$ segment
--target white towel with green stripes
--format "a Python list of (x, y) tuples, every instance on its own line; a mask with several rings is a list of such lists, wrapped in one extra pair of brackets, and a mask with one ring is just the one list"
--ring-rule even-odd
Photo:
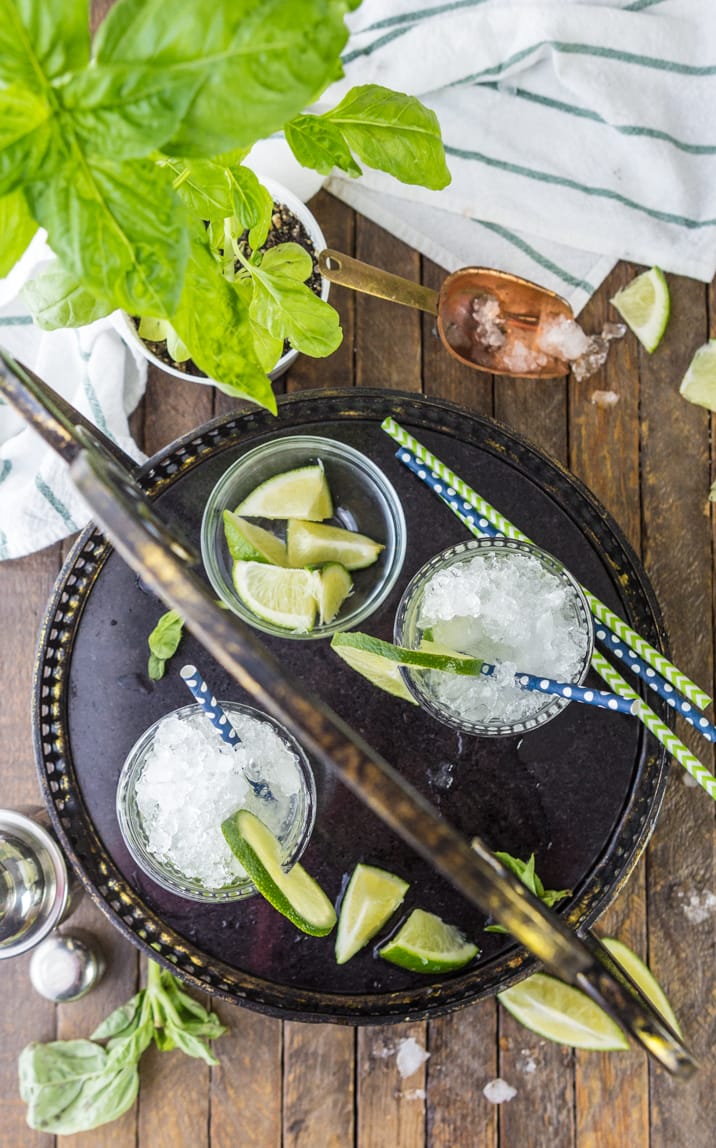
[[(26, 279), (51, 256), (39, 234), (19, 263), (5, 280), (0, 280), (0, 344), (47, 383), (139, 462), (143, 457), (130, 436), (127, 418), (145, 391), (146, 361), (128, 349), (108, 317), (83, 328), (46, 332), (35, 327), (19, 293)], [(66, 465), (12, 409), (0, 399), (0, 559), (20, 558), (76, 532), (90, 520), (89, 510), (71, 483)]]
[(377, 83), (413, 94), (435, 110), (440, 121), (453, 183), (440, 193), (401, 184), (370, 170), (357, 182), (335, 175), (327, 185), (332, 192), (449, 270), (475, 263), (503, 268), (540, 282), (566, 297), (578, 311), (617, 259), (627, 259), (708, 281), (716, 269), (716, 0), (560, 0), (514, 3), (509, 0), (365, 0), (349, 18), (352, 32), (344, 57), (345, 79), (325, 93), (318, 110), (330, 107), (353, 84)]

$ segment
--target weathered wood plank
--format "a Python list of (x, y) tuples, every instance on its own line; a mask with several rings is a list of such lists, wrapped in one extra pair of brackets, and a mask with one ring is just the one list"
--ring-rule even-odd
[(214, 387), (172, 377), (153, 365), (149, 366), (148, 383), (143, 406), (143, 419), (142, 438), (144, 451), (150, 455), (212, 418), (214, 409)]
[(221, 1004), (213, 1006), (229, 1029), (213, 1047), (220, 1063), (211, 1073), (210, 1142), (213, 1148), (227, 1148), (240, 1144), (244, 1148), (282, 1148), (282, 1025), (279, 1020), (262, 1016), (247, 1009)]
[[(53, 546), (27, 558), (2, 563), (0, 571), (0, 679), (5, 683), (0, 710), (0, 805), (5, 808), (40, 807), (42, 802), (34, 770), (30, 713), (31, 684), (37, 631), (60, 563), (60, 546)], [(18, 1092), (17, 1058), (22, 1048), (31, 1040), (46, 1041), (56, 1037), (56, 1008), (32, 991), (28, 972), (29, 954), (0, 962), (0, 981), (3, 1004), (0, 1049), (0, 1107), (2, 1111), (2, 1140), (10, 1148), (48, 1148), (53, 1142), (53, 1137), (29, 1130), (25, 1118), (26, 1109)]]
[(426, 1026), (422, 1022), (415, 1023), (358, 1028), (357, 1071), (357, 1095), (358, 1109), (357, 1148), (419, 1148), (425, 1142), (425, 1092), (426, 1072), (425, 1063), (414, 1073), (403, 1078), (399, 1073), (396, 1059), (403, 1041), (413, 1038), (424, 1050), (426, 1042)]
[(354, 1030), (349, 1027), (326, 1025), (305, 1025), (288, 1021), (284, 1026), (283, 1139), (283, 1148), (349, 1148), (354, 1142), (355, 1131), (354, 1112)]
[(430, 1058), (427, 1064), (427, 1148), (494, 1148), (497, 1144), (498, 1108), (486, 1100), (482, 1090), (486, 1084), (497, 1076), (497, 1003), (491, 999), (429, 1022), (429, 1044)]
[[(356, 298), (356, 385), (389, 388), (418, 392), (421, 388), (421, 322), (419, 312), (394, 303), (359, 293)], [(420, 257), (417, 252), (361, 216), (356, 219), (356, 257), (367, 263), (417, 282), (420, 276)]]
[[(707, 497), (709, 486), (709, 413), (681, 399), (677, 387), (695, 348), (706, 340), (705, 288), (693, 281), (671, 277), (672, 317), (664, 343), (652, 358), (642, 357), (642, 485), (645, 562), (660, 601), (671, 640), (673, 660), (707, 688), (713, 680), (713, 599), (712, 534)], [(678, 1084), (654, 1067), (651, 1071), (652, 1148), (679, 1148), (710, 1143), (713, 1137), (713, 1049), (716, 1042), (716, 995), (714, 991), (714, 912), (708, 912), (708, 896), (716, 890), (713, 805), (702, 791), (685, 786), (682, 768), (675, 764), (662, 816), (649, 851), (649, 958), (651, 967), (666, 990), (696, 1053), (703, 1058), (703, 1068), (690, 1082)], [(680, 728), (680, 735), (712, 769), (713, 755), (706, 743)]]

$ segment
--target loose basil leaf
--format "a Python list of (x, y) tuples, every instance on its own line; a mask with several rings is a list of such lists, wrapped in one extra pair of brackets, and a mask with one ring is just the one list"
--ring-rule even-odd
[(55, 90), (86, 154), (103, 156), (115, 160), (144, 157), (161, 147), (175, 132), (200, 83), (200, 76), (172, 73), (166, 76), (162, 70), (137, 72), (132, 65), (117, 64), (111, 67), (97, 65), (71, 75)]
[[(542, 882), (535, 870), (535, 853), (530, 854), (530, 859), (526, 862), (505, 852), (497, 851), (495, 855), (507, 869), (522, 881), (530, 891), (549, 907), (553, 907), (556, 903), (570, 894), (572, 890), (545, 890)], [(503, 926), (497, 924), (484, 927), (486, 932), (506, 934), (508, 931)]]
[(148, 660), (148, 676), (153, 681), (158, 681), (162, 679), (164, 675), (166, 667), (166, 659), (158, 658), (151, 653)]
[(217, 270), (217, 265), (208, 248), (205, 229), (201, 227), (201, 233), (194, 236), (188, 270), (178, 309), (172, 320), (173, 326), (188, 349), (195, 363), (223, 390), (260, 404), (275, 414), (277, 410), (275, 397), (254, 349), (247, 302), (243, 296), (240, 284), (228, 282)]
[(354, 159), (338, 127), (322, 117), (304, 114), (296, 117), (284, 125), (285, 138), (298, 162), (304, 166), (315, 170), (328, 176), (335, 166), (355, 177), (362, 175), (362, 170)]
[(135, 1101), (139, 1083), (136, 1064), (117, 1066), (112, 1053), (108, 1053), (100, 1046), (84, 1039), (28, 1045), (21, 1053), (19, 1061), (20, 1095), (28, 1105), (27, 1122), (31, 1128), (56, 1134), (70, 1134), (91, 1129), (123, 1114)]
[(88, 0), (0, 0), (0, 79), (8, 83), (20, 81), (34, 88), (45, 87), (46, 80), (55, 78), (72, 69), (79, 69), (88, 63), (90, 42)]
[(101, 299), (81, 285), (78, 279), (63, 268), (59, 261), (55, 261), (43, 271), (25, 284), (21, 293), (30, 310), (37, 325), (46, 331), (83, 326), (109, 314), (115, 309), (112, 302)]
[(264, 253), (260, 266), (250, 265), (254, 289), (249, 311), (252, 320), (276, 338), (287, 338), (294, 348), (316, 357), (323, 357), (333, 352), (340, 343), (342, 336), (338, 314), (331, 306), (319, 298), (303, 282), (311, 273), (312, 261), (307, 252), (296, 243), (280, 244)]
[(166, 1034), (173, 1042), (175, 1047), (180, 1049), (189, 1056), (202, 1059), (210, 1066), (216, 1066), (219, 1062), (211, 1052), (203, 1040), (181, 1028), (171, 1024), (167, 1026)]
[(67, 154), (63, 139), (59, 131), (59, 125), (51, 107), (44, 97), (23, 86), (15, 84), (0, 91), (0, 195), (7, 194), (23, 184), (55, 173)]
[(77, 162), (48, 183), (31, 183), (26, 190), (30, 211), (47, 230), (49, 243), (68, 272), (80, 278), (87, 288), (132, 314), (160, 316), (171, 315), (179, 302), (188, 254), (188, 237), (181, 203), (165, 177), (158, 179), (156, 165), (146, 160), (122, 164), (103, 159), (86, 162), (77, 155)]
[[(162, 615), (149, 635), (148, 640), (150, 655), (159, 661), (165, 662), (175, 654), (182, 638), (184, 621), (178, 612), (171, 610)], [(152, 677), (150, 660), (150, 677)]]
[(416, 98), (373, 84), (354, 87), (335, 108), (321, 117), (339, 129), (349, 149), (368, 165), (387, 172), (402, 182), (437, 189), (445, 187), (451, 179), (445, 160), (438, 120), (434, 112), (423, 105)]
[(0, 198), (0, 278), (6, 276), (12, 269), (23, 254), (37, 231), (37, 225), (30, 213), (23, 193), (19, 189)]
[(139, 1020), (145, 995), (143, 989), (127, 1002), (116, 1009), (90, 1034), (93, 1041), (103, 1040), (115, 1037), (120, 1037), (133, 1029)]

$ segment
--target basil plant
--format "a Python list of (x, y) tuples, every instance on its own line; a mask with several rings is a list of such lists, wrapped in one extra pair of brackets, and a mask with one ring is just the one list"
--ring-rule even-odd
[(341, 73), (340, 55), (349, 35), (344, 18), (353, 0), (118, 0), (91, 38), (87, 0), (0, 0), (0, 275), (7, 274), (41, 226), (57, 259), (25, 289), (36, 322), (47, 329), (82, 325), (119, 309), (172, 329), (174, 343), (224, 389), (277, 410), (267, 373), (280, 356), (285, 339), (307, 355), (328, 356), (342, 338), (337, 313), (309, 290), (311, 259), (303, 248), (291, 242), (260, 252), (271, 225), (272, 197), (243, 161), (255, 142), (282, 130), (299, 163), (325, 174), (335, 167), (358, 177), (359, 160), (405, 181), (438, 190), (449, 182), (437, 118), (416, 99), (372, 84), (353, 88), (337, 106), (320, 116), (304, 112)]

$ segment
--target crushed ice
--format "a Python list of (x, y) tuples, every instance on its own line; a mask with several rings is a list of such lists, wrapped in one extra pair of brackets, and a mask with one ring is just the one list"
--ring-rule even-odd
[(396, 1060), (396, 1065), (401, 1078), (407, 1078), (417, 1072), (430, 1055), (422, 1045), (418, 1043), (414, 1037), (400, 1039)]
[(676, 893), (682, 903), (681, 908), (688, 920), (693, 924), (700, 924), (707, 920), (716, 910), (716, 894), (708, 890), (699, 891), (692, 889), (686, 893), (680, 890)]
[(482, 1090), (484, 1096), (490, 1103), (497, 1104), (501, 1104), (512, 1100), (517, 1093), (517, 1089), (512, 1086), (503, 1079), (499, 1077), (488, 1082)]

